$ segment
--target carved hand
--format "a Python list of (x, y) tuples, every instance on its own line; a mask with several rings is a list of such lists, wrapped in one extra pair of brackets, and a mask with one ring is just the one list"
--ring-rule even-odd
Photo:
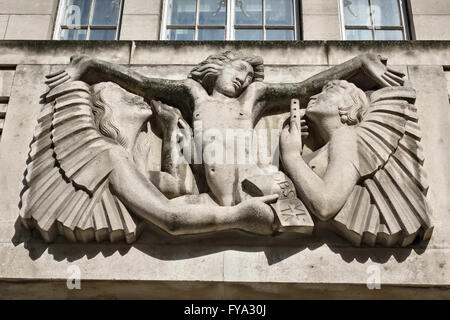
[[(285, 125), (281, 133), (280, 138), (280, 153), (282, 162), (288, 161), (293, 158), (297, 158), (301, 156), (302, 150), (303, 141), (302, 136), (308, 136), (308, 128), (304, 119), (301, 120), (301, 129), (299, 129), (295, 120), (291, 117), (289, 122)], [(303, 113), (302, 118), (303, 118), (305, 110), (303, 108), (302, 113)]]
[(256, 232), (262, 234), (272, 234), (276, 227), (274, 224), (275, 222), (275, 217), (273, 209), (267, 204), (269, 204), (274, 202), (278, 199), (278, 195), (271, 195), (267, 196), (259, 197), (252, 198), (248, 200), (242, 202), (236, 206), (238, 219), (243, 225), (238, 226), (250, 232)]
[(86, 72), (89, 66), (92, 61), (91, 57), (84, 55), (73, 55), (70, 59), (70, 63), (67, 68), (48, 75), (46, 76), (47, 80), (45, 82), (51, 89), (69, 80), (75, 81), (80, 79)]
[(152, 101), (152, 105), (154, 113), (160, 120), (166, 130), (170, 131), (177, 130), (177, 142), (180, 143), (184, 139), (188, 140), (192, 138), (193, 136), (192, 130), (188, 124), (183, 118), (180, 110), (162, 103), (158, 101)]
[[(148, 133), (142, 132), (138, 135), (138, 137), (135, 144), (134, 152), (133, 156), (136, 166), (141, 173), (146, 174), (147, 168), (147, 162), (148, 156), (151, 150), (151, 141), (150, 141)], [(147, 132), (150, 132), (151, 128), (149, 123), (147, 123)]]
[(403, 78), (405, 76), (403, 73), (396, 71), (391, 68), (387, 67), (387, 59), (379, 55), (368, 53), (360, 56), (363, 71), (371, 78), (378, 83), (381, 87), (402, 86), (405, 81)]
[(171, 127), (175, 127), (179, 121), (182, 117), (180, 110), (162, 103), (159, 101), (153, 101), (151, 102), (155, 116), (157, 116), (162, 123), (165, 128)]
[[(193, 139), (193, 133), (191, 128), (183, 118), (181, 112), (177, 109), (157, 101), (152, 101), (151, 103), (154, 114), (160, 121), (164, 127), (163, 148), (162, 155), (163, 159), (162, 166), (162, 170), (176, 176), (177, 174), (175, 163), (179, 164), (184, 162), (185, 148), (191, 148), (192, 146), (191, 142)], [(185, 146), (185, 141), (189, 143)], [(191, 155), (193, 150), (189, 150)]]

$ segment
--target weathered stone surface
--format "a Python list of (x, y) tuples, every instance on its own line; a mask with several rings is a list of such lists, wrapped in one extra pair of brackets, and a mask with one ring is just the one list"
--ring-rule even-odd
[(150, 15), (148, 14), (159, 15), (161, 12), (161, 7), (162, 1), (160, 0), (145, 1), (139, 0), (127, 0), (124, 4), (124, 9), (123, 13), (126, 15)]
[[(26, 161), (28, 150), (27, 146), (33, 134), (36, 120), (39, 110), (35, 106), (39, 104), (40, 96), (45, 89), (45, 85), (37, 79), (42, 79), (43, 73), (49, 72), (50, 68), (47, 66), (19, 66), (16, 71), (15, 80), (8, 106), (8, 114), (6, 118), (1, 144), (0, 153), (0, 161), (2, 169), (8, 167), (8, 170), (0, 170), (0, 178), (4, 184), (4, 189), (8, 192), (0, 192), (1, 199), (0, 203), (1, 221), (11, 221), (15, 218), (11, 215), (11, 210), (14, 211), (18, 209), (17, 198), (8, 196), (22, 188), (20, 176), (24, 169), (20, 166), (14, 167), (15, 161)], [(27, 87), (28, 94), (24, 94), (23, 88)]]
[(421, 15), (428, 14), (432, 15), (435, 14), (446, 15), (450, 15), (450, 8), (447, 1), (445, 0), (431, 0), (427, 1), (415, 0), (411, 0), (411, 10), (414, 15), (419, 14), (423, 14)]
[[(450, 161), (449, 145), (450, 141), (448, 135), (441, 133), (448, 132), (449, 128), (450, 111), (448, 107), (448, 101), (446, 98), (447, 91), (445, 77), (442, 67), (438, 66), (409, 66), (408, 71), (411, 81), (417, 89), (417, 103), (421, 126), (424, 128), (423, 133), (423, 141), (424, 153), (429, 155), (425, 161), (424, 166), (427, 172), (430, 183), (429, 199), (433, 206), (433, 220), (437, 222), (446, 220), (450, 212), (450, 202), (448, 197), (443, 196), (441, 192), (450, 188), (450, 172), (449, 167), (441, 164)], [(444, 223), (435, 231), (433, 243), (438, 247), (448, 248), (450, 241), (447, 234), (450, 234), (450, 224)]]
[(303, 28), (303, 40), (338, 40), (342, 39), (341, 30), (340, 19), (338, 14), (323, 15), (315, 14), (308, 14), (304, 13), (302, 16)]
[(0, 15), (0, 39), (3, 40), (5, 35), (8, 23), (9, 16), (7, 15)]
[(0, 0), (0, 14), (24, 14), (37, 15), (52, 14), (56, 6), (56, 0), (36, 0), (31, 2), (27, 0), (17, 0), (13, 1), (5, 0)]
[(341, 30), (340, 12), (339, 11), (338, 1), (316, 0), (307, 0), (301, 2), (301, 25), (303, 37), (302, 40), (338, 40), (342, 39)]
[(160, 16), (153, 14), (124, 14), (122, 18), (122, 22), (120, 38), (122, 40), (159, 40), (160, 20)]
[[(304, 40), (342, 40), (339, 4), (340, 0), (303, 0), (300, 6), (299, 15), (299, 21), (301, 25)], [(412, 0), (408, 3), (411, 13), (407, 15), (414, 40), (448, 40), (450, 36), (448, 32), (449, 6), (447, 0), (434, 0), (430, 1), (418, 0)], [(163, 18), (162, 5), (163, 1), (159, 0), (124, 0), (123, 17), (121, 25), (123, 35), (122, 40), (147, 40), (158, 39), (159, 35), (160, 22)], [(43, 0), (30, 1), (24, 0), (15, 1), (3, 0), (0, 3), (0, 15), (28, 16), (28, 22), (32, 17), (36, 21), (49, 18), (55, 21), (59, 1), (53, 0), (49, 1)], [(14, 39), (37, 39), (48, 40), (52, 38), (52, 32), (43, 31), (42, 27), (32, 31), (33, 37), (30, 36), (29, 25), (15, 23), (9, 27), (9, 32), (14, 35)], [(0, 21), (0, 37), (2, 34), (2, 25)], [(156, 19), (158, 23), (152, 21)]]
[[(302, 82), (286, 84), (264, 83), (264, 66), (261, 57), (229, 51), (210, 56), (191, 70), (187, 80), (177, 81), (148, 77), (114, 64), (87, 56), (73, 56), (67, 69), (47, 76), (49, 87), (31, 146), (21, 203), (21, 220), (27, 228), (37, 228), (46, 242), (52, 242), (59, 233), (70, 240), (84, 242), (109, 240), (113, 242), (124, 239), (129, 243), (134, 242), (139, 234), (137, 218), (156, 225), (171, 234), (182, 235), (233, 229), (239, 229), (259, 234), (270, 234), (270, 231), (311, 233), (314, 225), (309, 211), (319, 219), (336, 223), (340, 232), (355, 245), (379, 243), (388, 246), (399, 244), (404, 247), (410, 245), (417, 236), (427, 241), (431, 236), (433, 225), (429, 219), (425, 197), (428, 187), (422, 167), (423, 157), (419, 143), (421, 136), (414, 107), (415, 91), (404, 86), (403, 74), (386, 67), (386, 62), (377, 55), (363, 54)], [(282, 106), (290, 102), (291, 126), (283, 129), (280, 139), (281, 159), (288, 177), (276, 168), (270, 173), (263, 170), (272, 163), (240, 162), (229, 158), (229, 151), (235, 156), (234, 140), (228, 141), (228, 131), (253, 131), (257, 121), (274, 101)], [(136, 139), (145, 123), (149, 122), (153, 112), (164, 128), (161, 172), (155, 172), (146, 177), (148, 155), (140, 162), (135, 150), (147, 150)], [(184, 136), (188, 143), (201, 139), (201, 169), (206, 177), (205, 192), (199, 180), (204, 178), (190, 166), (175, 163), (176, 147), (171, 137), (180, 126), (194, 133)], [(226, 153), (227, 158), (217, 159), (209, 153), (211, 129), (220, 133), (214, 135), (222, 154)], [(163, 103), (173, 103), (182, 110), (189, 99), (193, 99), (193, 114), (184, 113), (187, 120), (193, 119), (191, 130), (179, 111)], [(309, 120), (309, 129), (300, 114), (300, 100), (305, 101), (312, 95), (304, 116)], [(318, 154), (312, 158), (300, 157), (304, 144)], [(274, 194), (280, 197), (270, 204), (279, 219), (275, 228), (271, 209), (267, 205)], [(310, 139), (302, 143), (300, 128), (310, 130)], [(158, 188), (169, 199), (161, 199), (150, 186)], [(340, 151), (321, 158), (330, 143), (329, 149)], [(148, 178), (150, 185), (143, 184), (132, 192), (132, 188)], [(127, 152), (133, 154), (134, 161), (127, 160), (127, 156), (117, 156)], [(104, 80), (114, 81), (143, 98), (128, 92), (116, 84)], [(164, 102), (152, 102), (152, 108), (144, 100), (160, 99)], [(252, 152), (246, 145), (240, 158)], [(335, 117), (330, 116), (330, 106), (337, 108)], [(108, 109), (115, 121), (105, 120)], [(353, 79), (360, 88), (344, 80), (329, 79)], [(211, 205), (201, 201), (202, 197), (211, 199)], [(315, 143), (321, 139), (325, 145), (323, 149)], [(373, 123), (385, 122), (382, 129)], [(404, 168), (398, 165), (391, 157), (403, 163)], [(270, 129), (282, 130), (280, 124)], [(173, 186), (164, 185), (167, 178)], [(296, 189), (301, 194), (302, 199), (297, 198)], [(227, 113), (221, 113), (224, 107), (229, 108)], [(382, 194), (389, 196), (389, 205)], [(362, 89), (373, 91), (366, 95)], [(176, 186), (182, 183), (183, 191)], [(256, 197), (262, 197), (258, 205)]]
[(450, 59), (450, 41), (416, 41), (412, 42), (408, 41), (363, 41), (354, 43), (350, 42), (340, 42), (328, 41), (327, 45), (329, 49), (328, 54), (328, 58), (329, 64), (333, 65), (341, 63), (347, 60), (351, 57), (364, 52), (370, 52), (380, 54), (390, 58), (389, 63), (393, 65), (446, 65)]
[(14, 70), (0, 70), (0, 97), (9, 97), (12, 88), (13, 80), (15, 72)]
[(425, 15), (415, 15), (414, 19), (415, 33), (417, 40), (448, 40), (450, 37), (450, 23), (449, 19), (450, 15), (441, 14)]
[(450, 69), (448, 68), (446, 69), (445, 70), (445, 74), (447, 81), (448, 94), (449, 98), (449, 103), (450, 101)]
[(7, 40), (39, 40), (46, 39), (50, 38), (52, 22), (51, 24), (52, 15), (9, 15), (8, 27), (4, 38)]
[(149, 65), (158, 64), (162, 65), (174, 63), (173, 56), (167, 54), (167, 50), (171, 48), (176, 56), (176, 63), (182, 65), (186, 64), (191, 65), (195, 65), (200, 60), (214, 53), (229, 50), (243, 50), (247, 53), (255, 55), (264, 56), (265, 65), (327, 65), (326, 49), (322, 46), (323, 42), (287, 42), (283, 43), (277, 42), (258, 42), (254, 43), (242, 42), (189, 42), (178, 41), (174, 42), (146, 42), (136, 41), (132, 56), (130, 62), (132, 64), (144, 64)]
[(195, 42), (197, 43), (179, 41), (175, 42), (132, 41), (102, 41), (100, 47), (98, 42), (85, 42), (81, 48), (76, 41), (61, 42), (31, 41), (3, 41), (0, 46), (3, 53), (0, 57), (0, 64), (66, 64), (70, 56), (75, 53), (96, 56), (100, 55), (106, 60), (119, 64), (146, 65), (160, 65), (173, 64), (173, 57), (177, 57), (177, 65), (195, 65), (200, 60), (213, 53), (228, 50), (241, 50), (252, 54), (264, 56), (265, 65), (282, 67), (300, 65), (300, 66), (335, 65), (342, 63), (364, 52), (378, 53), (390, 57), (389, 61), (390, 65), (449, 65), (450, 57), (450, 41), (423, 41), (409, 42), (401, 41), (397, 42), (387, 41), (375, 42), (371, 41), (361, 42), (310, 41), (306, 42), (231, 42)]
[(302, 3), (302, 13), (308, 15), (334, 15), (339, 16), (338, 3), (337, 1), (320, 0), (303, 0)]
[(0, 56), (0, 64), (7, 65), (16, 64), (37, 65), (44, 64), (54, 65), (61, 64), (67, 64), (73, 54), (86, 54), (94, 56), (101, 56), (112, 62), (122, 64), (128, 64), (131, 50), (131, 42), (124, 42), (110, 41), (106, 42), (90, 41), (84, 42), (80, 47), (80, 42), (76, 41), (66, 41), (62, 42), (46, 41), (1, 41), (0, 48), (2, 53)]

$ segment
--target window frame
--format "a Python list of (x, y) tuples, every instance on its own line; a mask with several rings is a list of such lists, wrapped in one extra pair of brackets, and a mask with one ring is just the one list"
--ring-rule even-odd
[[(357, 25), (347, 26), (345, 20), (345, 16), (344, 9), (345, 11), (344, 0), (338, 0), (339, 2), (340, 17), (341, 23), (341, 32), (343, 40), (347, 40), (346, 30), (370, 30), (372, 34), (373, 40), (362, 40), (365, 41), (386, 41), (384, 40), (376, 40), (376, 30), (395, 30), (402, 31), (403, 39), (397, 41), (404, 41), (411, 40), (411, 34), (409, 18), (409, 4), (407, 0), (397, 0), (397, 4), (399, 8), (401, 26), (383, 26), (375, 25), (373, 10), (373, 0), (368, 0), (369, 4), (371, 24), (370, 26)], [(357, 40), (348, 40), (351, 41), (359, 41)]]
[[(94, 8), (96, 0), (92, 0), (89, 12), (88, 24), (80, 26), (77, 28), (71, 28), (67, 26), (62, 24), (65, 15), (64, 11), (68, 0), (60, 0), (58, 6), (57, 17), (56, 17), (53, 35), (53, 40), (61, 40), (61, 34), (63, 30), (87, 30), (86, 36), (86, 40), (72, 40), (75, 41), (91, 41), (90, 36), (90, 30), (116, 30), (115, 40), (119, 40), (120, 38), (121, 25), (122, 21), (124, 2), (127, 0), (119, 0), (120, 4), (118, 14), (118, 19), (116, 25), (109, 26), (97, 25), (93, 26), (92, 23)], [(105, 41), (103, 40), (97, 40), (100, 41)]]
[(292, 0), (293, 6), (293, 25), (287, 25), (267, 26), (265, 16), (266, 18), (265, 5), (267, 0), (262, 0), (262, 25), (235, 25), (235, 16), (234, 11), (236, 0), (227, 0), (227, 8), (225, 25), (217, 25), (213, 26), (203, 25), (199, 25), (199, 4), (200, 0), (195, 0), (196, 2), (195, 25), (167, 25), (169, 10), (169, 0), (163, 0), (162, 14), (160, 36), (160, 40), (169, 41), (178, 41), (166, 39), (167, 30), (174, 29), (185, 29), (194, 30), (194, 40), (188, 40), (191, 41), (198, 41), (198, 30), (203, 29), (224, 29), (225, 33), (224, 40), (218, 40), (221, 41), (236, 41), (234, 38), (234, 31), (237, 29), (257, 29), (263, 31), (263, 39), (258, 41), (266, 41), (266, 30), (294, 30), (294, 39), (289, 41), (296, 41), (300, 39), (301, 35), (300, 26), (301, 28), (300, 17), (300, 5), (299, 0)]

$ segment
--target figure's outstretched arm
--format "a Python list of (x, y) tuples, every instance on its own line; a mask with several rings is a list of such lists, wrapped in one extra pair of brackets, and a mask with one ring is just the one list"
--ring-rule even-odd
[(109, 178), (111, 185), (115, 192), (129, 209), (143, 219), (174, 235), (193, 234), (233, 229), (238, 229), (261, 234), (272, 234), (274, 225), (274, 215), (270, 206), (265, 203), (275, 202), (278, 196), (269, 196), (251, 199), (233, 207), (221, 207), (217, 205), (197, 205), (169, 200), (149, 181), (137, 169), (133, 162), (120, 152), (115, 157), (116, 163), (115, 167)]
[(186, 100), (191, 98), (188, 81), (184, 80), (169, 80), (147, 77), (127, 67), (82, 55), (71, 56), (71, 62), (67, 68), (51, 75), (47, 76), (47, 85), (51, 88), (55, 87), (64, 82), (70, 80), (81, 80), (91, 85), (96, 83), (108, 81), (114, 82), (130, 92), (144, 97), (148, 100), (154, 99), (163, 101), (178, 106), (186, 104)]
[(292, 180), (300, 198), (308, 207), (314, 215), (322, 221), (326, 221), (332, 218), (344, 205), (351, 193), (359, 178), (359, 175), (353, 162), (357, 156), (356, 139), (352, 131), (345, 129), (335, 138), (339, 140), (329, 142), (328, 167), (323, 177), (319, 177), (308, 165), (301, 156), (301, 135), (296, 126), (292, 124), (284, 128), (280, 138), (280, 152), (283, 166), (287, 174)]
[(404, 83), (403, 74), (386, 66), (388, 60), (376, 54), (367, 53), (356, 57), (342, 64), (333, 67), (299, 83), (279, 83), (281, 84), (264, 83), (264, 87), (260, 89), (259, 99), (260, 103), (259, 108), (264, 110), (256, 110), (255, 112), (260, 113), (270, 106), (288, 106), (290, 100), (295, 98), (299, 99), (302, 106), (306, 105), (310, 97), (320, 92), (325, 84), (331, 80), (346, 80), (354, 83), (363, 90), (367, 90), (392, 86), (402, 86)]

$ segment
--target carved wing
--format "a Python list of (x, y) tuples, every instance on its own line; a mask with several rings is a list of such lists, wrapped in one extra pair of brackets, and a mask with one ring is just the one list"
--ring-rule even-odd
[(390, 87), (373, 92), (370, 97), (371, 106), (367, 111), (362, 122), (357, 126), (359, 160), (358, 169), (362, 178), (360, 182), (354, 189), (347, 202), (334, 219), (334, 223), (342, 235), (358, 246), (362, 243), (373, 246), (377, 243), (386, 246), (392, 246), (397, 245), (406, 246), (410, 244), (418, 237), (426, 240), (430, 238), (433, 230), (430, 214), (431, 214), (426, 198), (428, 187), (423, 166), (424, 159), (423, 152), (420, 142), (421, 136), (416, 107), (413, 105), (415, 101), (415, 90), (407, 87)]
[(112, 242), (124, 239), (128, 242), (134, 241), (138, 232), (138, 225), (121, 201), (109, 189), (108, 176), (114, 167), (107, 150), (115, 146), (115, 143), (101, 135), (94, 123), (91, 102), (90, 87), (84, 82), (77, 81), (62, 84), (51, 90), (46, 96), (46, 103), (42, 107), (30, 149), (27, 168), (24, 179), (24, 188), (21, 198), (21, 220), (27, 228), (37, 228), (45, 240), (50, 242), (59, 234), (74, 242), (79, 241), (86, 242), (94, 240), (101, 241), (108, 239)]

